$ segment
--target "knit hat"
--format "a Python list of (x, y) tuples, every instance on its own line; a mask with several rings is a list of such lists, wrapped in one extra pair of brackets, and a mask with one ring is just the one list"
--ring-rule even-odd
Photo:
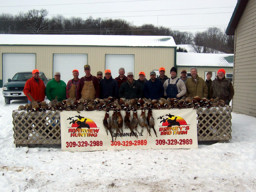
[(174, 67), (172, 67), (170, 71), (171, 73), (172, 71), (177, 73), (177, 69)]
[(223, 72), (225, 76), (225, 72), (226, 73), (224, 69), (219, 69), (217, 73), (218, 74), (220, 73), (218, 72)]
[(32, 74), (39, 73), (39, 70), (38, 69), (34, 69), (32, 72)]
[(76, 69), (75, 69), (71, 72), (75, 72), (79, 73), (80, 72)]

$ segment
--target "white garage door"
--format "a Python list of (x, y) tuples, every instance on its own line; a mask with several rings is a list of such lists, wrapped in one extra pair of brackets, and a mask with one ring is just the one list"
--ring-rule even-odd
[(119, 68), (123, 67), (125, 70), (125, 72), (126, 76), (128, 72), (133, 72), (134, 74), (134, 55), (121, 55), (111, 54), (107, 54), (106, 57), (106, 69), (110, 69), (112, 73), (112, 77), (114, 78), (118, 76), (119, 75), (118, 70), (119, 72)]
[(8, 79), (13, 77), (15, 73), (20, 72), (28, 72), (26, 71), (32, 72), (33, 69), (35, 69), (36, 57), (36, 55), (34, 54), (15, 54), (5, 53), (7, 54), (3, 54), (3, 83), (5, 83), (9, 80)]
[(53, 65), (53, 77), (55, 72), (60, 72), (61, 74), (61, 80), (62, 80), (66, 83), (71, 79), (73, 78), (72, 73), (72, 72), (74, 69), (78, 69), (79, 71), (79, 75), (80, 79), (83, 75), (84, 77), (84, 65), (88, 64), (87, 63), (87, 54), (54, 54)]

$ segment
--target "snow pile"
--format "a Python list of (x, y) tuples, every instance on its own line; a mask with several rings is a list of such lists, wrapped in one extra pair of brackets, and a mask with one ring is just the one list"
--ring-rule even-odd
[(109, 151), (87, 152), (64, 152), (59, 149), (47, 148), (15, 148), (13, 142), (12, 119), (12, 110), (16, 109), (20, 103), (16, 102), (5, 106), (2, 94), (2, 90), (0, 90), (0, 120), (1, 124), (0, 141), (0, 187), (1, 191), (108, 191), (217, 191), (256, 191), (256, 144), (255, 140), (256, 136), (256, 118), (233, 113), (232, 128), (233, 140), (228, 143), (218, 143), (210, 145), (199, 145), (199, 149), (187, 150), (159, 150)]
[(192, 44), (178, 44), (177, 47), (177, 49), (181, 48), (186, 50), (187, 52), (192, 53), (197, 53), (197, 52)]

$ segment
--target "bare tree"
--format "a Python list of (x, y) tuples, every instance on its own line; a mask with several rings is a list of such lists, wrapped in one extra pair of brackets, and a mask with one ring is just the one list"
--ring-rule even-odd
[(26, 14), (25, 15), (25, 24), (27, 27), (30, 32), (31, 30), (31, 33), (39, 33), (43, 30), (47, 28), (47, 26), (46, 17), (48, 13), (47, 10), (43, 9), (41, 10), (31, 10)]

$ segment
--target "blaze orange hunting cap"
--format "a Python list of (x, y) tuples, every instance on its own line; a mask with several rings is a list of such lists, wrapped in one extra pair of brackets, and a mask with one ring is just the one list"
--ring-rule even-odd
[(165, 68), (164, 67), (160, 67), (159, 69), (159, 73), (161, 71), (165, 71)]

